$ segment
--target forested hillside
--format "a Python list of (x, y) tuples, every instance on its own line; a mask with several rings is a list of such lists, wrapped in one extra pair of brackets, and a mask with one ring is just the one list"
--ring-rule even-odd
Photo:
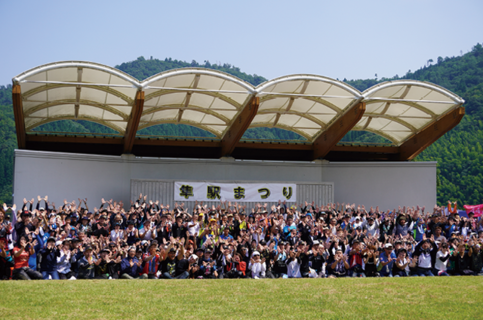
[[(425, 66), (414, 72), (409, 71), (405, 76), (388, 79), (376, 79), (344, 81), (362, 91), (380, 82), (401, 79), (411, 79), (431, 82), (439, 85), (461, 96), (465, 101), (466, 115), (459, 125), (425, 150), (417, 157), (416, 161), (438, 161), (438, 203), (443, 204), (450, 199), (459, 203), (472, 204), (478, 204), (483, 203), (483, 103), (483, 48), (482, 44), (477, 44), (471, 51), (461, 56), (449, 58), (438, 57), (435, 63), (430, 58)], [(367, 140), (367, 134), (362, 133), (360, 140)]]
[[(439, 57), (435, 62), (431, 59), (421, 68), (414, 72), (409, 71), (404, 76), (387, 79), (343, 80), (362, 91), (380, 82), (399, 79), (410, 79), (428, 81), (442, 86), (465, 98), (466, 115), (458, 126), (437, 141), (417, 157), (416, 161), (438, 161), (438, 202), (443, 205), (448, 199), (456, 200), (461, 204), (483, 204), (483, 149), (483, 48), (479, 43), (469, 53), (458, 57), (446, 58)], [(0, 86), (0, 203), (12, 201), (13, 151), (16, 147), (15, 125), (12, 108), (11, 93), (11, 86)], [(235, 67), (228, 64), (218, 65), (207, 62), (200, 64), (195, 61), (189, 63), (168, 58), (164, 60), (140, 58), (133, 61), (121, 64), (117, 68), (141, 80), (160, 72), (176, 68), (193, 67), (216, 69), (236, 76), (254, 85), (257, 85), (267, 80), (261, 76), (245, 74)], [(72, 132), (86, 133), (93, 132), (109, 134), (116, 132), (101, 125), (85, 121), (60, 121), (40, 126), (37, 131)], [(212, 134), (196, 128), (184, 125), (167, 124), (143, 129), (139, 134), (152, 135), (208, 137)], [(245, 139), (293, 140), (302, 138), (296, 134), (275, 128), (256, 128), (247, 130), (244, 136)], [(370, 133), (353, 131), (344, 137), (343, 141), (356, 142), (387, 143), (389, 141)]]

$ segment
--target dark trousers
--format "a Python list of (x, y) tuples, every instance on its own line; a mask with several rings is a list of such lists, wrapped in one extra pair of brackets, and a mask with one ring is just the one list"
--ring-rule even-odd
[(237, 278), (245, 278), (245, 277), (241, 271), (233, 270), (233, 269), (229, 271), (224, 275), (224, 278), (236, 279)]
[(23, 268), (14, 269), (13, 272), (12, 277), (13, 279), (22, 280), (38, 280), (42, 279), (42, 274), (39, 272), (27, 267), (23, 267)]
[(73, 275), (74, 277), (74, 274), (71, 270), (70, 272), (63, 274), (64, 273), (59, 273), (59, 279), (64, 280), (70, 279)]
[(2, 258), (0, 258), (0, 280), (6, 280), (11, 278), (12, 275), (11, 268), (15, 265), (11, 262), (9, 262)]
[(166, 279), (187, 279), (189, 277), (189, 273), (186, 271), (185, 271), (177, 276), (173, 277), (167, 272), (161, 274), (161, 278)]

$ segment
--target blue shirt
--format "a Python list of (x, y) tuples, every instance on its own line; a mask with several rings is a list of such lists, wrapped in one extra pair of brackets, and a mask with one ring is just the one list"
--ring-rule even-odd
[[(391, 275), (392, 267), (393, 269), (394, 260), (393, 260), (382, 268), (380, 272), (379, 272), (381, 276), (388, 276), (390, 273)], [(386, 253), (386, 251), (382, 251), (380, 255), (380, 263), (383, 262), (385, 263), (386, 262), (390, 259), (389, 258)], [(391, 258), (396, 259), (396, 256), (393, 250), (390, 255)]]
[[(135, 257), (132, 258), (129, 257), (125, 258), (121, 261), (121, 275), (125, 273), (126, 273), (132, 277), (138, 277), (141, 272), (143, 271), (141, 267), (137, 265), (137, 264), (139, 260)], [(130, 261), (131, 259), (134, 263), (132, 267), (130, 265)]]
[(232, 237), (229, 233), (226, 237), (223, 233), (221, 236), (220, 234), (220, 239), (224, 240), (233, 239), (233, 235)]

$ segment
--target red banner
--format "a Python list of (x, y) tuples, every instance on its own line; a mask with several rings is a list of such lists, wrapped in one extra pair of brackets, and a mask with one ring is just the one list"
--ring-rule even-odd
[(481, 205), (465, 205), (463, 206), (467, 213), (468, 215), (471, 211), (472, 212), (474, 213), (474, 217), (478, 217), (482, 215), (483, 215), (483, 204), (479, 204)]

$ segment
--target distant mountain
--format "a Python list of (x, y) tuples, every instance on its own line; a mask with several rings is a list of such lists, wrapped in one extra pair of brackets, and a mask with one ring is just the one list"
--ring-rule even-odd
[(268, 80), (258, 75), (250, 75), (240, 71), (240, 69), (236, 67), (226, 63), (222, 65), (212, 64), (208, 61), (206, 61), (202, 64), (200, 64), (194, 60), (190, 63), (169, 58), (164, 60), (152, 59), (152, 56), (148, 61), (142, 56), (133, 61), (120, 64), (114, 67), (129, 74), (141, 81), (149, 77), (161, 72), (174, 69), (191, 67), (211, 69), (221, 71), (235, 76), (255, 86), (256, 86)]

